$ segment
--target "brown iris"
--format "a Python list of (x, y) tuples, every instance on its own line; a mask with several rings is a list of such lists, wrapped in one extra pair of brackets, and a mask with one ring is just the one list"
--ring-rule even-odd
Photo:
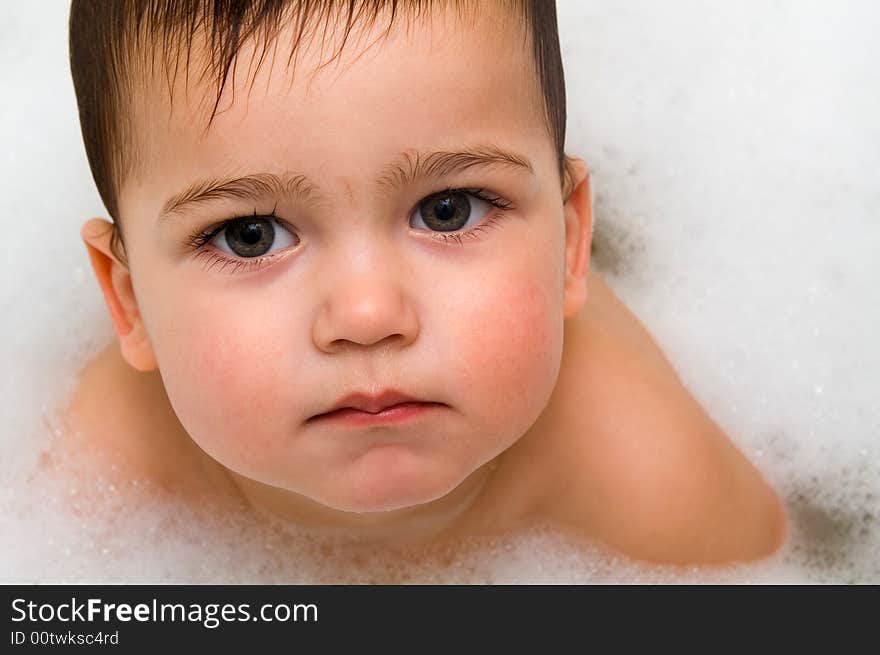
[(460, 230), (467, 222), (471, 209), (467, 194), (459, 192), (444, 192), (430, 196), (421, 202), (419, 206), (422, 218), (427, 226), (432, 229), (442, 231), (453, 231)]

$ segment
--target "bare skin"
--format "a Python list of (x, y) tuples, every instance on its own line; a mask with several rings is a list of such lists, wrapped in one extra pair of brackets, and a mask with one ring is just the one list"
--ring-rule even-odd
[[(519, 441), (447, 497), (434, 503), (436, 511), (448, 505), (454, 518), (440, 530), (408, 541), (425, 545), (457, 540), (469, 535), (489, 535), (541, 522), (587, 540), (597, 539), (634, 558), (663, 563), (719, 563), (768, 557), (782, 545), (787, 530), (784, 509), (772, 489), (692, 397), (647, 331), (595, 272), (590, 272), (588, 302), (576, 316), (566, 321), (563, 357), (558, 385), (541, 417)], [(117, 465), (118, 487), (134, 477), (195, 503), (208, 500), (241, 504), (247, 502), (230, 471), (204, 453), (189, 437), (173, 413), (158, 372), (142, 373), (130, 368), (113, 343), (84, 369), (79, 388), (63, 414), (70, 430), (58, 456), (68, 448), (110, 456)]]

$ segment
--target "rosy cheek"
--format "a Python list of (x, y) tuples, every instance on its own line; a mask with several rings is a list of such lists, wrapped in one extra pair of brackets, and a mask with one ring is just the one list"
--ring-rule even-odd
[(525, 271), (519, 275), (500, 276), (491, 284), (484, 285), (486, 292), (475, 300), (474, 311), (459, 322), (459, 342), (465, 344), (461, 356), (456, 358), (460, 387), (472, 389), (478, 395), (471, 400), (483, 408), (480, 412), (487, 417), (509, 417), (513, 423), (543, 409), (555, 384), (562, 352), (562, 330), (561, 303), (552, 284)]
[(171, 402), (184, 426), (200, 446), (220, 460), (250, 460), (269, 449), (271, 435), (283, 433), (285, 425), (276, 425), (279, 388), (275, 377), (278, 358), (274, 356), (273, 327), (262, 321), (243, 321), (231, 322), (229, 316), (207, 317), (202, 312), (198, 324), (187, 326), (181, 324), (167, 362), (160, 362)]

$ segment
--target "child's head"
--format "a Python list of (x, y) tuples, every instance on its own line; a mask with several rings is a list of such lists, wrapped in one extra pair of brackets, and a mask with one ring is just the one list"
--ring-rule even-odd
[[(244, 477), (307, 496), (333, 508), (355, 511), (385, 510), (428, 502), (443, 495), (523, 435), (543, 411), (556, 383), (562, 352), (563, 319), (577, 314), (585, 300), (591, 224), (589, 181), (582, 160), (564, 158), (565, 100), (554, 7), (550, 2), (199, 2), (75, 2), (71, 14), (71, 61), (86, 148), (99, 191), (115, 225), (90, 220), (83, 231), (127, 361), (140, 371), (159, 369), (172, 406), (189, 435), (213, 458)], [(445, 406), (406, 423), (366, 427), (343, 426), (312, 419), (351, 392), (379, 393), (387, 388)]]

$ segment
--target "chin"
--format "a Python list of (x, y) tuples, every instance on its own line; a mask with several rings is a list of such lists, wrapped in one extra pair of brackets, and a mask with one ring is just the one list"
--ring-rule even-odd
[(381, 483), (378, 489), (369, 489), (362, 492), (335, 499), (330, 505), (339, 510), (363, 514), (370, 513), (387, 512), (404, 509), (428, 503), (445, 496), (451, 489), (444, 488), (440, 490), (434, 488), (426, 489), (422, 484), (418, 489), (411, 486), (398, 486)]
[(440, 468), (410, 467), (391, 468), (383, 470), (361, 470), (358, 475), (349, 479), (349, 483), (335, 495), (333, 502), (327, 503), (338, 510), (360, 513), (387, 512), (426, 504), (441, 498), (457, 487), (471, 471), (462, 472), (458, 475)]

